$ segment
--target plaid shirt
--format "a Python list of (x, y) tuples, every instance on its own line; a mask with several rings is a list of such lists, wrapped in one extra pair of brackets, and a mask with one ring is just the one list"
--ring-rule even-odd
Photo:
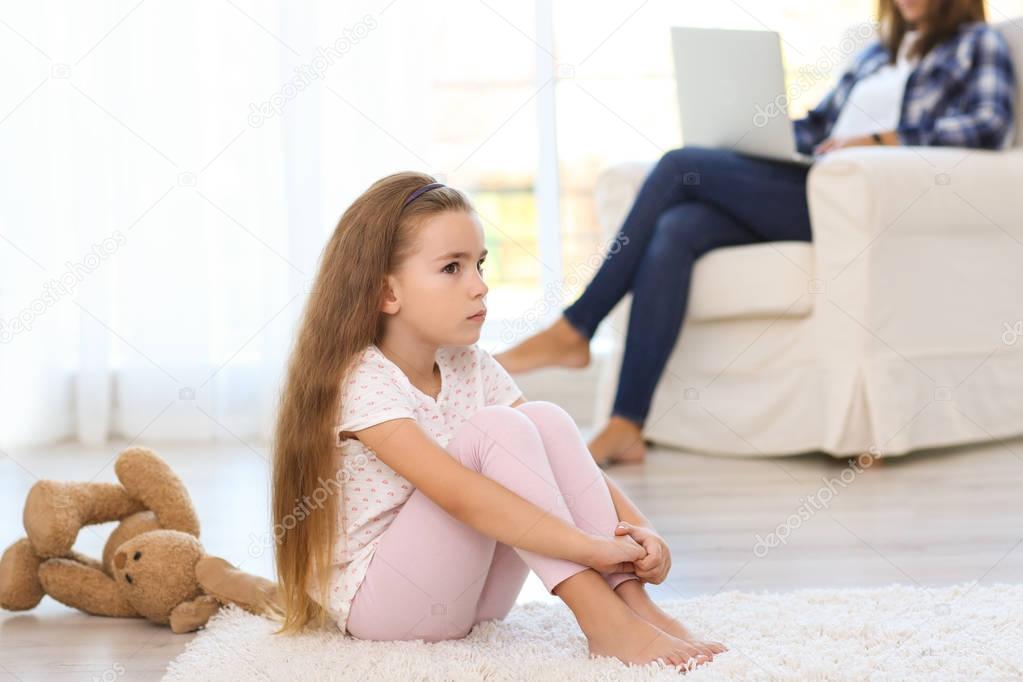
[[(986, 23), (978, 22), (961, 26), (957, 35), (932, 48), (918, 63), (907, 79), (896, 132), (901, 144), (953, 146), (998, 149), (1009, 142), (1014, 113), (1015, 77), (1008, 47), (1000, 33)], [(855, 84), (889, 62), (890, 54), (879, 40), (860, 51), (833, 89), (803, 118), (794, 121), (797, 147), (802, 153), (811, 153), (814, 147), (827, 138)]]

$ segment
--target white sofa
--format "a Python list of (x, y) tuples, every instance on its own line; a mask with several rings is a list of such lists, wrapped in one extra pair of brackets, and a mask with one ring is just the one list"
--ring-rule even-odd
[[(680, 338), (655, 394), (645, 434), (654, 443), (723, 455), (785, 455), (819, 450), (839, 457), (871, 452), (881, 456), (902, 454), (917, 449), (1008, 438), (1023, 433), (1023, 27), (999, 24), (1011, 44), (1019, 87), (1014, 147), (1000, 152), (947, 148), (857, 148), (832, 153), (812, 167), (807, 182), (813, 242), (771, 242), (715, 249), (696, 261), (686, 317)], [(619, 227), (652, 162), (613, 166), (599, 178), (596, 189), (597, 216), (609, 236)], [(602, 368), (595, 410), (596, 424), (608, 418), (617, 381), (628, 311), (628, 296), (608, 317), (615, 348)]]

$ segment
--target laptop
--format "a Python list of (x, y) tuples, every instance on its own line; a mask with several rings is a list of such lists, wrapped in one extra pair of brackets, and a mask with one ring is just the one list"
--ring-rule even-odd
[(685, 145), (731, 149), (750, 156), (809, 165), (815, 160), (814, 156), (797, 152), (794, 130), (788, 112), (779, 33), (770, 31), (737, 30), (672, 27), (672, 37), (682, 133)]

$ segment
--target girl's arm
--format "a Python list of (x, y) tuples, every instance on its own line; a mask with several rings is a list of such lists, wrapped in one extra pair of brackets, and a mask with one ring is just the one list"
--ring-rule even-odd
[(602, 472), (604, 478), (606, 482), (619, 518), (621, 520), (636, 526), (640, 526), (653, 529), (653, 525), (642, 513), (639, 509), (606, 473)]
[[(547, 512), (482, 474), (462, 465), (424, 432), (415, 420), (404, 418), (387, 421), (353, 433), (361, 442), (376, 453), (377, 457), (419, 489), (453, 517), (486, 535), (506, 544), (525, 550), (590, 566), (604, 562), (609, 554), (608, 544), (614, 538), (598, 538)], [(631, 561), (632, 557), (624, 558), (620, 561)]]

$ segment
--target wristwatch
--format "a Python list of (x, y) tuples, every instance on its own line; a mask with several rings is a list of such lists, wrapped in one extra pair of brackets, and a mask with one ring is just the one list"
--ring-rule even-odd
[(884, 143), (879, 133), (876, 132), (871, 134), (871, 136), (873, 140), (876, 145), (883, 145)]

